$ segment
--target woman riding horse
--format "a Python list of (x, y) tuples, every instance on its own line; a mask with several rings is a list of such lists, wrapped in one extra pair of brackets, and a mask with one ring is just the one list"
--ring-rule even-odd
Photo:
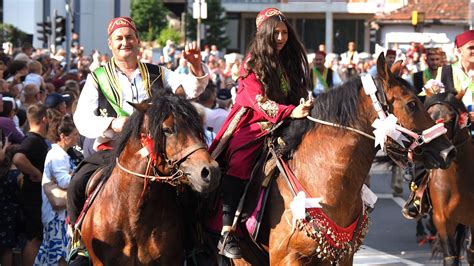
[(222, 185), (223, 202), (222, 213), (222, 235), (219, 245), (220, 253), (229, 258), (241, 258), (241, 251), (234, 233), (233, 221), (236, 210), (246, 184), (250, 177), (253, 165), (263, 146), (263, 136), (267, 133), (270, 126), (288, 118), (303, 118), (307, 116), (311, 105), (310, 101), (300, 103), (300, 99), (308, 97), (309, 92), (312, 88), (309, 66), (304, 48), (293, 29), (282, 12), (274, 8), (267, 8), (259, 13), (256, 19), (257, 33), (251, 44), (249, 53), (241, 67), (236, 101), (227, 119), (210, 148), (213, 157), (218, 159), (222, 164), (227, 166)]
[[(317, 96), (309, 118), (302, 120), (293, 120), (280, 134), (276, 161), (282, 165), (280, 173), (271, 185), (257, 243), (269, 253), (269, 264), (274, 265), (329, 265), (337, 261), (341, 265), (352, 265), (353, 256), (360, 246), (367, 229), (367, 212), (362, 199), (362, 187), (376, 153), (375, 144), (380, 145), (390, 155), (403, 163), (415, 160), (424, 162), (427, 168), (447, 168), (455, 153), (454, 148), (445, 136), (443, 125), (435, 125), (419, 100), (413, 93), (408, 83), (392, 74), (400, 70), (400, 62), (394, 64), (391, 71), (385, 62), (384, 55), (380, 55), (377, 61), (378, 77), (373, 81), (371, 77), (357, 78), (349, 81), (340, 87)], [(253, 251), (258, 249), (249, 241), (245, 241), (246, 245), (252, 247), (244, 249), (243, 259), (255, 264)]]

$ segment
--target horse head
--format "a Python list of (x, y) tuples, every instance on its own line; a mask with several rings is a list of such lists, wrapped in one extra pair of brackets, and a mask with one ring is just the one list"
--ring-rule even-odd
[[(422, 160), (426, 168), (447, 168), (452, 160), (455, 156), (456, 150), (445, 135), (440, 133), (444, 130), (440, 125), (436, 126), (434, 122), (424, 108), (422, 103), (416, 96), (410, 84), (398, 76), (401, 68), (401, 61), (394, 63), (390, 69), (382, 52), (378, 58), (377, 63), (377, 68), (378, 76), (375, 80), (384, 91), (378, 95), (384, 111), (392, 114), (396, 117), (399, 125), (395, 128), (405, 136), (400, 137), (399, 146), (403, 146), (403, 142), (410, 141), (408, 152), (408, 157), (412, 157), (416, 160)], [(395, 150), (393, 142), (386, 147), (388, 152)]]
[(207, 151), (207, 146), (204, 139), (203, 127), (198, 114), (192, 104), (183, 98), (170, 93), (161, 93), (149, 100), (138, 104), (132, 104), (138, 112), (138, 116), (142, 118), (142, 125), (139, 132), (142, 149), (147, 156), (153, 160), (152, 164), (159, 176), (163, 176), (172, 177), (172, 180), (184, 183), (189, 184), (194, 191), (207, 193), (213, 190), (218, 186), (220, 178), (220, 169), (217, 162), (213, 159)]
[[(443, 123), (447, 129), (447, 137), (455, 144), (460, 144), (458, 143), (470, 139), (460, 135), (461, 130), (469, 127), (469, 112), (461, 100), (466, 92), (466, 89), (456, 94), (452, 92), (432, 93), (427, 91), (427, 97), (424, 104), (425, 108), (430, 115), (432, 119), (438, 123)], [(465, 139), (458, 139), (463, 138)]]

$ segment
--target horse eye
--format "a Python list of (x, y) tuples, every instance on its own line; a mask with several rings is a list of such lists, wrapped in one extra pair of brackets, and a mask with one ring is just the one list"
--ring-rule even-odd
[(416, 101), (411, 101), (407, 103), (407, 107), (411, 110), (415, 110), (417, 106)]
[(172, 128), (168, 127), (164, 128), (163, 127), (163, 131), (165, 135), (166, 136), (170, 136), (174, 134), (175, 132)]

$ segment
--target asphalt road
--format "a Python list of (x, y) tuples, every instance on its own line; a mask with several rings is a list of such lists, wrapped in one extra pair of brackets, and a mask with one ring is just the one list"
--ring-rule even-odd
[(416, 222), (403, 217), (401, 213), (401, 207), (409, 194), (407, 183), (404, 183), (403, 198), (392, 196), (391, 183), (391, 172), (384, 166), (374, 166), (371, 171), (371, 188), (378, 198), (375, 208), (370, 215), (370, 220), (369, 231), (365, 239), (364, 244), (360, 251), (356, 253), (354, 265), (442, 265), (441, 257), (432, 258), (431, 253), (431, 248), (429, 243), (419, 246), (416, 241), (415, 234)]

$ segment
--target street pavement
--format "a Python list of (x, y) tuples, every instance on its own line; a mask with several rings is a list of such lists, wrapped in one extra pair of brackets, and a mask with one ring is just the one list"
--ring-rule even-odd
[(403, 217), (401, 213), (401, 207), (409, 196), (408, 186), (406, 182), (404, 184), (403, 198), (392, 196), (391, 183), (391, 173), (385, 165), (373, 165), (371, 172), (371, 188), (378, 198), (375, 208), (370, 215), (369, 231), (365, 239), (362, 248), (355, 254), (354, 265), (442, 265), (441, 257), (432, 258), (431, 251), (429, 242), (419, 247), (416, 241), (415, 235), (416, 223), (414, 220), (409, 220)]

